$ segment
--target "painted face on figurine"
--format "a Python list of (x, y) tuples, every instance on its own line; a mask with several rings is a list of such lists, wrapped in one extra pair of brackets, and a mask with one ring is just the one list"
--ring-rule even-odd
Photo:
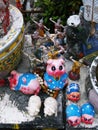
[(82, 116), (81, 117), (81, 121), (86, 124), (92, 124), (94, 120), (95, 110), (94, 112), (94, 108), (90, 103), (87, 103), (83, 104), (81, 108), (81, 112)]
[(54, 77), (59, 77), (65, 73), (65, 69), (64, 60), (62, 59), (49, 59), (47, 62), (47, 66), (46, 70), (48, 74)]
[(81, 115), (80, 108), (75, 104), (70, 104), (70, 105), (66, 107), (66, 118), (68, 119), (66, 119), (69, 125), (72, 126), (76, 126), (80, 124), (81, 120)]
[(65, 70), (64, 60), (62, 59), (49, 59), (47, 62), (46, 73), (44, 75), (44, 81), (45, 87), (46, 85), (49, 89), (56, 90), (63, 89), (65, 85), (67, 82), (66, 83), (68, 75), (67, 74)]
[(71, 83), (67, 88), (67, 98), (72, 101), (74, 102), (75, 100), (76, 102), (80, 100), (80, 90), (79, 85), (75, 83)]
[(12, 74), (8, 77), (10, 88), (13, 90), (18, 90), (24, 93), (25, 94), (33, 94), (37, 95), (39, 93), (40, 89), (41, 89), (40, 84), (38, 80), (36, 75), (31, 73), (19, 73), (14, 70), (10, 73)]

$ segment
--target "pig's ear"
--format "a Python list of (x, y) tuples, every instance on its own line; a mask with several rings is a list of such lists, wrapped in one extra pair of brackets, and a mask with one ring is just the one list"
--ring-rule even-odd
[(62, 59), (59, 59), (59, 61), (63, 64), (66, 62)]
[(51, 64), (53, 61), (54, 60), (50, 59), (47, 61), (47, 64)]

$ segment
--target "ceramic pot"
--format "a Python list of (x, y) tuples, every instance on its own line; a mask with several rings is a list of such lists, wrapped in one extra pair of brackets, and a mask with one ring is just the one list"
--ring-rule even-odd
[(11, 27), (10, 28), (6, 35), (1, 38), (0, 41), (0, 78), (6, 77), (9, 73), (11, 71), (18, 65), (21, 58), (21, 52), (23, 44), (24, 34), (24, 27), (23, 16), (21, 12), (15, 7), (11, 5), (10, 4), (9, 11), (10, 9), (10, 14), (12, 21)]

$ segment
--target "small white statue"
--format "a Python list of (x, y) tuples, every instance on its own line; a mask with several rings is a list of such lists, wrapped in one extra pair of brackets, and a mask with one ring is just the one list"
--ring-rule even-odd
[(58, 104), (56, 99), (52, 97), (49, 97), (45, 99), (44, 104), (44, 114), (45, 118), (48, 114), (48, 116), (52, 116), (54, 113), (56, 117), (57, 115), (57, 110)]
[(31, 96), (29, 100), (27, 109), (30, 116), (37, 116), (40, 111), (41, 104), (41, 100), (39, 96), (35, 95), (34, 95), (32, 96)]

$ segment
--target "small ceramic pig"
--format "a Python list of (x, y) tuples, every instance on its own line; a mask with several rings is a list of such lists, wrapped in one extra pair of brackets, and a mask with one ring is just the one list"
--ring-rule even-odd
[(67, 83), (67, 78), (68, 76), (65, 70), (65, 64), (64, 60), (60, 58), (61, 59), (49, 59), (47, 62), (46, 73), (44, 75), (44, 81), (45, 87), (46, 85), (49, 89), (54, 90), (59, 90), (64, 88), (64, 87)]
[(28, 114), (29, 112), (30, 116), (34, 116), (33, 117), (38, 115), (40, 111), (41, 105), (41, 98), (40, 97), (36, 95), (32, 95), (29, 100), (28, 103), (28, 108), (27, 106)]
[(10, 88), (10, 89), (15, 90), (19, 90), (25, 94), (36, 94), (36, 96), (39, 92), (41, 88), (40, 85), (40, 84), (38, 80), (36, 75), (31, 73), (18, 73), (18, 72), (14, 70), (11, 72), (11, 76), (9, 77), (8, 77)]
[(71, 104), (67, 106), (66, 109), (66, 119), (69, 125), (72, 126), (78, 126), (81, 122), (81, 112), (79, 107), (75, 104)]
[(70, 101), (76, 102), (80, 100), (80, 91), (79, 84), (75, 83), (71, 83), (67, 88), (67, 99), (72, 100)]
[(57, 111), (58, 103), (56, 99), (52, 97), (49, 97), (45, 99), (44, 104), (44, 112), (45, 118), (47, 116), (51, 116), (55, 114), (56, 117), (57, 115)]
[(86, 124), (92, 124), (94, 120), (95, 112), (93, 105), (90, 104), (90, 103), (86, 103), (82, 105), (81, 108), (81, 115), (82, 113), (81, 121)]

